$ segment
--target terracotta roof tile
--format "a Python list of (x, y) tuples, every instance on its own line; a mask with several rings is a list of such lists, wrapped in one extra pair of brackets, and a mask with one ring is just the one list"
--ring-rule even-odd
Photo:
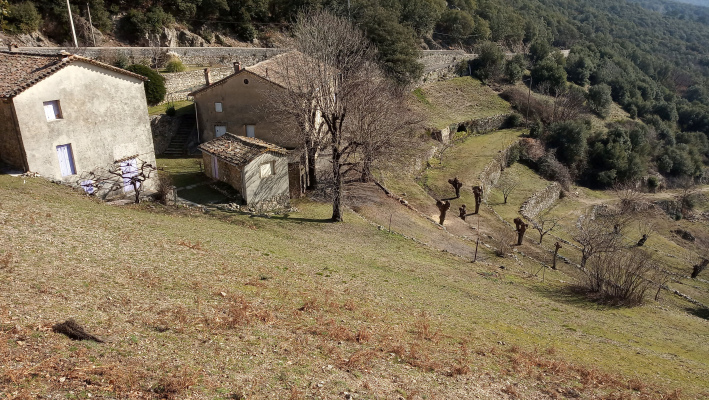
[(303, 68), (316, 63), (312, 58), (308, 57), (297, 51), (293, 50), (288, 52), (279, 54), (267, 60), (263, 61), (234, 73), (210, 85), (189, 93), (190, 97), (226, 82), (236, 76), (244, 72), (248, 72), (262, 79), (282, 87), (297, 91), (303, 88), (293, 87), (309, 83), (307, 82), (298, 80), (295, 74), (303, 70)]
[(73, 62), (82, 62), (98, 66), (119, 73), (143, 80), (148, 80), (145, 77), (116, 67), (87, 58), (67, 53), (62, 53), (54, 55), (42, 55), (27, 53), (8, 52), (0, 51), (0, 98), (10, 98), (15, 96), (61, 69), (69, 65)]
[(235, 165), (242, 165), (248, 163), (261, 154), (268, 152), (273, 152), (278, 154), (287, 155), (288, 151), (281, 147), (266, 142), (259, 139), (234, 135), (230, 133), (226, 133), (225, 135), (202, 144), (198, 147), (201, 151), (206, 152)]

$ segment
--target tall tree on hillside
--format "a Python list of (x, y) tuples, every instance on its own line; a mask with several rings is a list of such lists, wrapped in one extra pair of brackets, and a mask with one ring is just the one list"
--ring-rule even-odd
[[(358, 132), (353, 126), (357, 115), (355, 111), (374, 79), (382, 79), (376, 72), (376, 50), (361, 32), (350, 22), (324, 11), (319, 11), (309, 14), (300, 16), (293, 30), (295, 48), (313, 61), (312, 65), (301, 73), (313, 93), (318, 92), (313, 98), (313, 103), (322, 119), (325, 142), (331, 153), (333, 187), (332, 194), (333, 211), (332, 221), (343, 221), (343, 193), (344, 175), (350, 167), (356, 163), (360, 144), (354, 135)], [(370, 94), (370, 101), (374, 101), (380, 94), (376, 92)]]

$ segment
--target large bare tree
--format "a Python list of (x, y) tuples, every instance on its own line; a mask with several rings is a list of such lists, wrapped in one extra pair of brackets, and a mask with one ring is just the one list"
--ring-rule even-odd
[(329, 152), (332, 171), (332, 221), (343, 221), (343, 187), (346, 174), (353, 170), (359, 171), (360, 177), (366, 180), (371, 177), (371, 169), (377, 160), (391, 157), (394, 153), (391, 148), (403, 141), (401, 134), (413, 123), (405, 116), (401, 92), (396, 92), (380, 71), (376, 61), (376, 50), (360, 30), (347, 20), (339, 18), (324, 10), (300, 15), (293, 29), (292, 48), (302, 55), (299, 62), (297, 57), (290, 57), (290, 62), (280, 76), (282, 86), (286, 89), (271, 103), (276, 104), (279, 114), (285, 114), (299, 126), (308, 158), (309, 174), (313, 183), (315, 178), (315, 154), (319, 148)]

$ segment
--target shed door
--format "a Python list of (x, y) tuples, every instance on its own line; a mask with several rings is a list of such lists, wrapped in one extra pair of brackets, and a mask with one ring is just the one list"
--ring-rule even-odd
[(64, 144), (56, 147), (60, 166), (61, 176), (63, 177), (73, 175), (76, 173), (71, 146), (70, 144)]
[(226, 132), (226, 126), (215, 126), (215, 136), (218, 137), (223, 136)]
[(214, 179), (218, 180), (219, 178), (219, 174), (218, 161), (217, 157), (216, 157), (212, 155), (212, 174)]
[(255, 125), (246, 125), (246, 131), (247, 137), (255, 138)]
[[(136, 159), (132, 159), (125, 161), (121, 162), (120, 166), (124, 185), (124, 192), (128, 192), (134, 190), (132, 182), (134, 177), (138, 175), (138, 172)], [(138, 181), (138, 187), (140, 184)]]

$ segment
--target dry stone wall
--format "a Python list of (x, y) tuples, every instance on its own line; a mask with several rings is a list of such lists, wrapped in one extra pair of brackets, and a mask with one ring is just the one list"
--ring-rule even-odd
[[(160, 74), (165, 78), (166, 92), (167, 90), (166, 101), (175, 101), (186, 100), (189, 93), (206, 86), (206, 79), (204, 69), (199, 70), (174, 73), (166, 73)], [(210, 68), (210, 77), (212, 83), (222, 79), (234, 73), (234, 67), (217, 67), (215, 68)]]
[(150, 116), (150, 122), (153, 139), (155, 154), (162, 154), (168, 147), (172, 138), (179, 127), (179, 118), (171, 117), (164, 114), (160, 115), (154, 115)]
[(523, 203), (519, 211), (521, 215), (528, 219), (533, 219), (540, 213), (547, 208), (553, 205), (555, 202), (559, 200), (562, 190), (561, 184), (553, 182), (544, 189), (534, 194)]
[(488, 163), (478, 177), (478, 183), (483, 189), (483, 200), (487, 201), (490, 191), (497, 183), (503, 170), (507, 167), (508, 156), (511, 148), (517, 144), (517, 141), (499, 152), (497, 156), (492, 161)]

